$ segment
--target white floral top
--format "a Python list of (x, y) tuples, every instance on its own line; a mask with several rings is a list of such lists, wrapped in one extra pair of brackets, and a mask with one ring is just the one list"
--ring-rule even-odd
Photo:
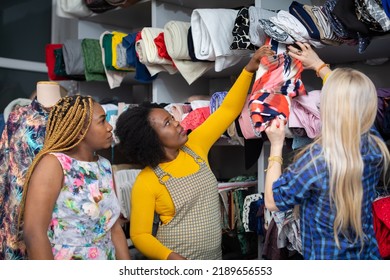
[(110, 162), (106, 159), (99, 156), (98, 162), (91, 162), (79, 161), (62, 153), (52, 153), (58, 159), (62, 166), (64, 174), (64, 184), (54, 207), (50, 224), (47, 232), (55, 259), (115, 259), (115, 249), (111, 237), (111, 228), (120, 215), (120, 206), (114, 191), (111, 166)]

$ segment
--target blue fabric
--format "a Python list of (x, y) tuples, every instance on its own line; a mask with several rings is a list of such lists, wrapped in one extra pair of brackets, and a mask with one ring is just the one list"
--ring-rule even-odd
[(385, 12), (388, 17), (390, 18), (390, 0), (382, 0), (382, 5)]
[(380, 259), (377, 243), (374, 232), (373, 226), (372, 203), (375, 198), (375, 189), (380, 179), (383, 166), (380, 163), (382, 156), (379, 149), (367, 133), (362, 139), (361, 152), (364, 164), (364, 169), (362, 181), (363, 189), (362, 214), (362, 227), (365, 235), (364, 246), (360, 253), (360, 241), (356, 244), (352, 244), (343, 236), (339, 234), (340, 250), (335, 244), (333, 232), (333, 225), (335, 217), (335, 211), (331, 207), (329, 199), (329, 174), (323, 157), (319, 156), (322, 148), (318, 145), (313, 146), (312, 150), (307, 152), (298, 160), (289, 167), (273, 185), (274, 199), (277, 207), (282, 211), (286, 211), (290, 209), (295, 205), (300, 205), (300, 218), (302, 245), (302, 253), (305, 259)]
[(320, 40), (320, 33), (316, 25), (311, 17), (303, 7), (303, 4), (300, 3), (296, 1), (294, 1), (290, 4), (289, 8), (289, 12), (299, 20), (305, 27), (311, 38), (315, 39)]
[(2, 114), (0, 114), (0, 137), (3, 131), (5, 126), (4, 115)]
[(138, 32), (134, 32), (136, 33), (129, 34), (122, 39), (122, 44), (125, 49), (126, 47), (126, 59), (128, 64), (136, 69), (135, 79), (140, 82), (143, 82), (148, 83), (154, 80), (157, 76), (157, 74), (153, 76), (152, 77), (145, 65), (141, 63), (137, 57), (135, 47), (135, 42), (136, 36)]

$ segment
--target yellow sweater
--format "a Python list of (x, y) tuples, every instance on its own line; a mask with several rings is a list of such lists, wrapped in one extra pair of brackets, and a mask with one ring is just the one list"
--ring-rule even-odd
[[(152, 234), (153, 217), (155, 211), (159, 214), (161, 222), (166, 224), (174, 217), (175, 213), (174, 204), (166, 187), (159, 182), (157, 177), (151, 168), (146, 167), (139, 174), (133, 186), (131, 200), (130, 236), (133, 243), (138, 250), (149, 259), (166, 259), (172, 251), (159, 242)], [(225, 98), (219, 109), (214, 112), (202, 125), (190, 133), (188, 141), (186, 145), (202, 158), (208, 162), (208, 152), (212, 146), (226, 130), (229, 126), (237, 117), (241, 111), (245, 102), (251, 82), (253, 74), (244, 69), (239, 77)], [(170, 162), (163, 163), (158, 166), (175, 177), (182, 177), (196, 172), (200, 168), (190, 155), (180, 150), (177, 158)]]

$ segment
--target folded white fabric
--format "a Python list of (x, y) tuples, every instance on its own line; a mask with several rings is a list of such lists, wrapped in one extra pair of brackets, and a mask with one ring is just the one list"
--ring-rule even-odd
[(143, 39), (138, 39), (140, 40), (136, 41), (135, 47), (138, 58), (141, 63), (145, 65), (145, 66), (148, 70), (151, 76), (153, 76), (157, 74), (162, 71), (166, 71), (166, 69), (161, 65), (154, 64), (150, 64), (147, 59), (146, 52), (146, 48)]
[(93, 13), (85, 4), (83, 0), (58, 0), (56, 4), (56, 12), (57, 16), (65, 18), (78, 18), (87, 17), (93, 14)]
[(250, 42), (254, 45), (259, 47), (263, 45), (265, 43), (267, 35), (261, 27), (259, 23), (259, 19), (270, 19), (270, 17), (275, 16), (276, 12), (271, 11), (257, 7), (251, 6), (248, 8), (250, 24), (249, 22), (249, 34)]
[(163, 68), (161, 71), (166, 71), (170, 74), (175, 74), (178, 70), (173, 66), (172, 61), (165, 58), (159, 56), (157, 47), (154, 41), (157, 36), (162, 32), (165, 31), (161, 28), (144, 27), (141, 32), (142, 42), (141, 46), (146, 59), (146, 65), (150, 73), (153, 75), (149, 68), (154, 65), (157, 65)]
[(188, 38), (188, 31), (190, 27), (190, 22), (176, 21), (169, 21), (164, 27), (164, 39), (167, 51), (169, 55), (172, 59), (176, 67), (180, 73), (189, 84), (191, 84), (206, 72), (214, 66), (214, 62), (193, 62), (189, 54), (187, 36)]
[(307, 30), (301, 22), (293, 15), (286, 11), (281, 10), (274, 16), (269, 18), (269, 20), (279, 27), (287, 32), (292, 37), (297, 41), (302, 42), (306, 42), (316, 47), (316, 48), (320, 48), (324, 47), (324, 44), (317, 40), (311, 38)]
[(238, 63), (242, 57), (238, 55), (229, 48), (233, 40), (233, 36), (232, 32), (235, 20), (239, 10), (227, 9), (194, 9), (191, 15), (191, 25), (194, 48), (195, 55), (197, 59), (204, 60), (215, 61), (215, 71), (219, 72)]
[(105, 52), (103, 48), (103, 38), (105, 34), (111, 34), (111, 32), (107, 31), (106, 31), (101, 34), (99, 42), (102, 49), (102, 60), (104, 67), (105, 72), (109, 85), (110, 89), (112, 89), (120, 86), (122, 81), (127, 74), (129, 72), (118, 71), (108, 70), (104, 64), (105, 62)]

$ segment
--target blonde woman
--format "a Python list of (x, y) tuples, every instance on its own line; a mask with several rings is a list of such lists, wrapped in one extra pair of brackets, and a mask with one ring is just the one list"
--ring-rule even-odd
[(301, 60), (305, 68), (315, 70), (318, 76), (324, 79), (320, 107), (322, 126), (321, 135), (297, 155), (296, 160), (282, 174), (282, 150), (285, 134), (283, 121), (275, 120), (266, 130), (271, 146), (265, 185), (265, 205), (270, 211), (286, 210), (300, 204), (301, 231), (303, 258), (308, 259), (380, 259), (373, 227), (372, 203), (375, 198), (375, 189), (384, 171), (388, 171), (390, 157), (388, 149), (382, 140), (372, 133), (372, 127), (377, 113), (377, 98), (375, 86), (367, 76), (360, 72), (349, 68), (342, 68), (331, 71), (328, 65), (323, 62), (307, 43), (298, 43), (300, 50), (293, 46), (289, 47), (290, 55)]

